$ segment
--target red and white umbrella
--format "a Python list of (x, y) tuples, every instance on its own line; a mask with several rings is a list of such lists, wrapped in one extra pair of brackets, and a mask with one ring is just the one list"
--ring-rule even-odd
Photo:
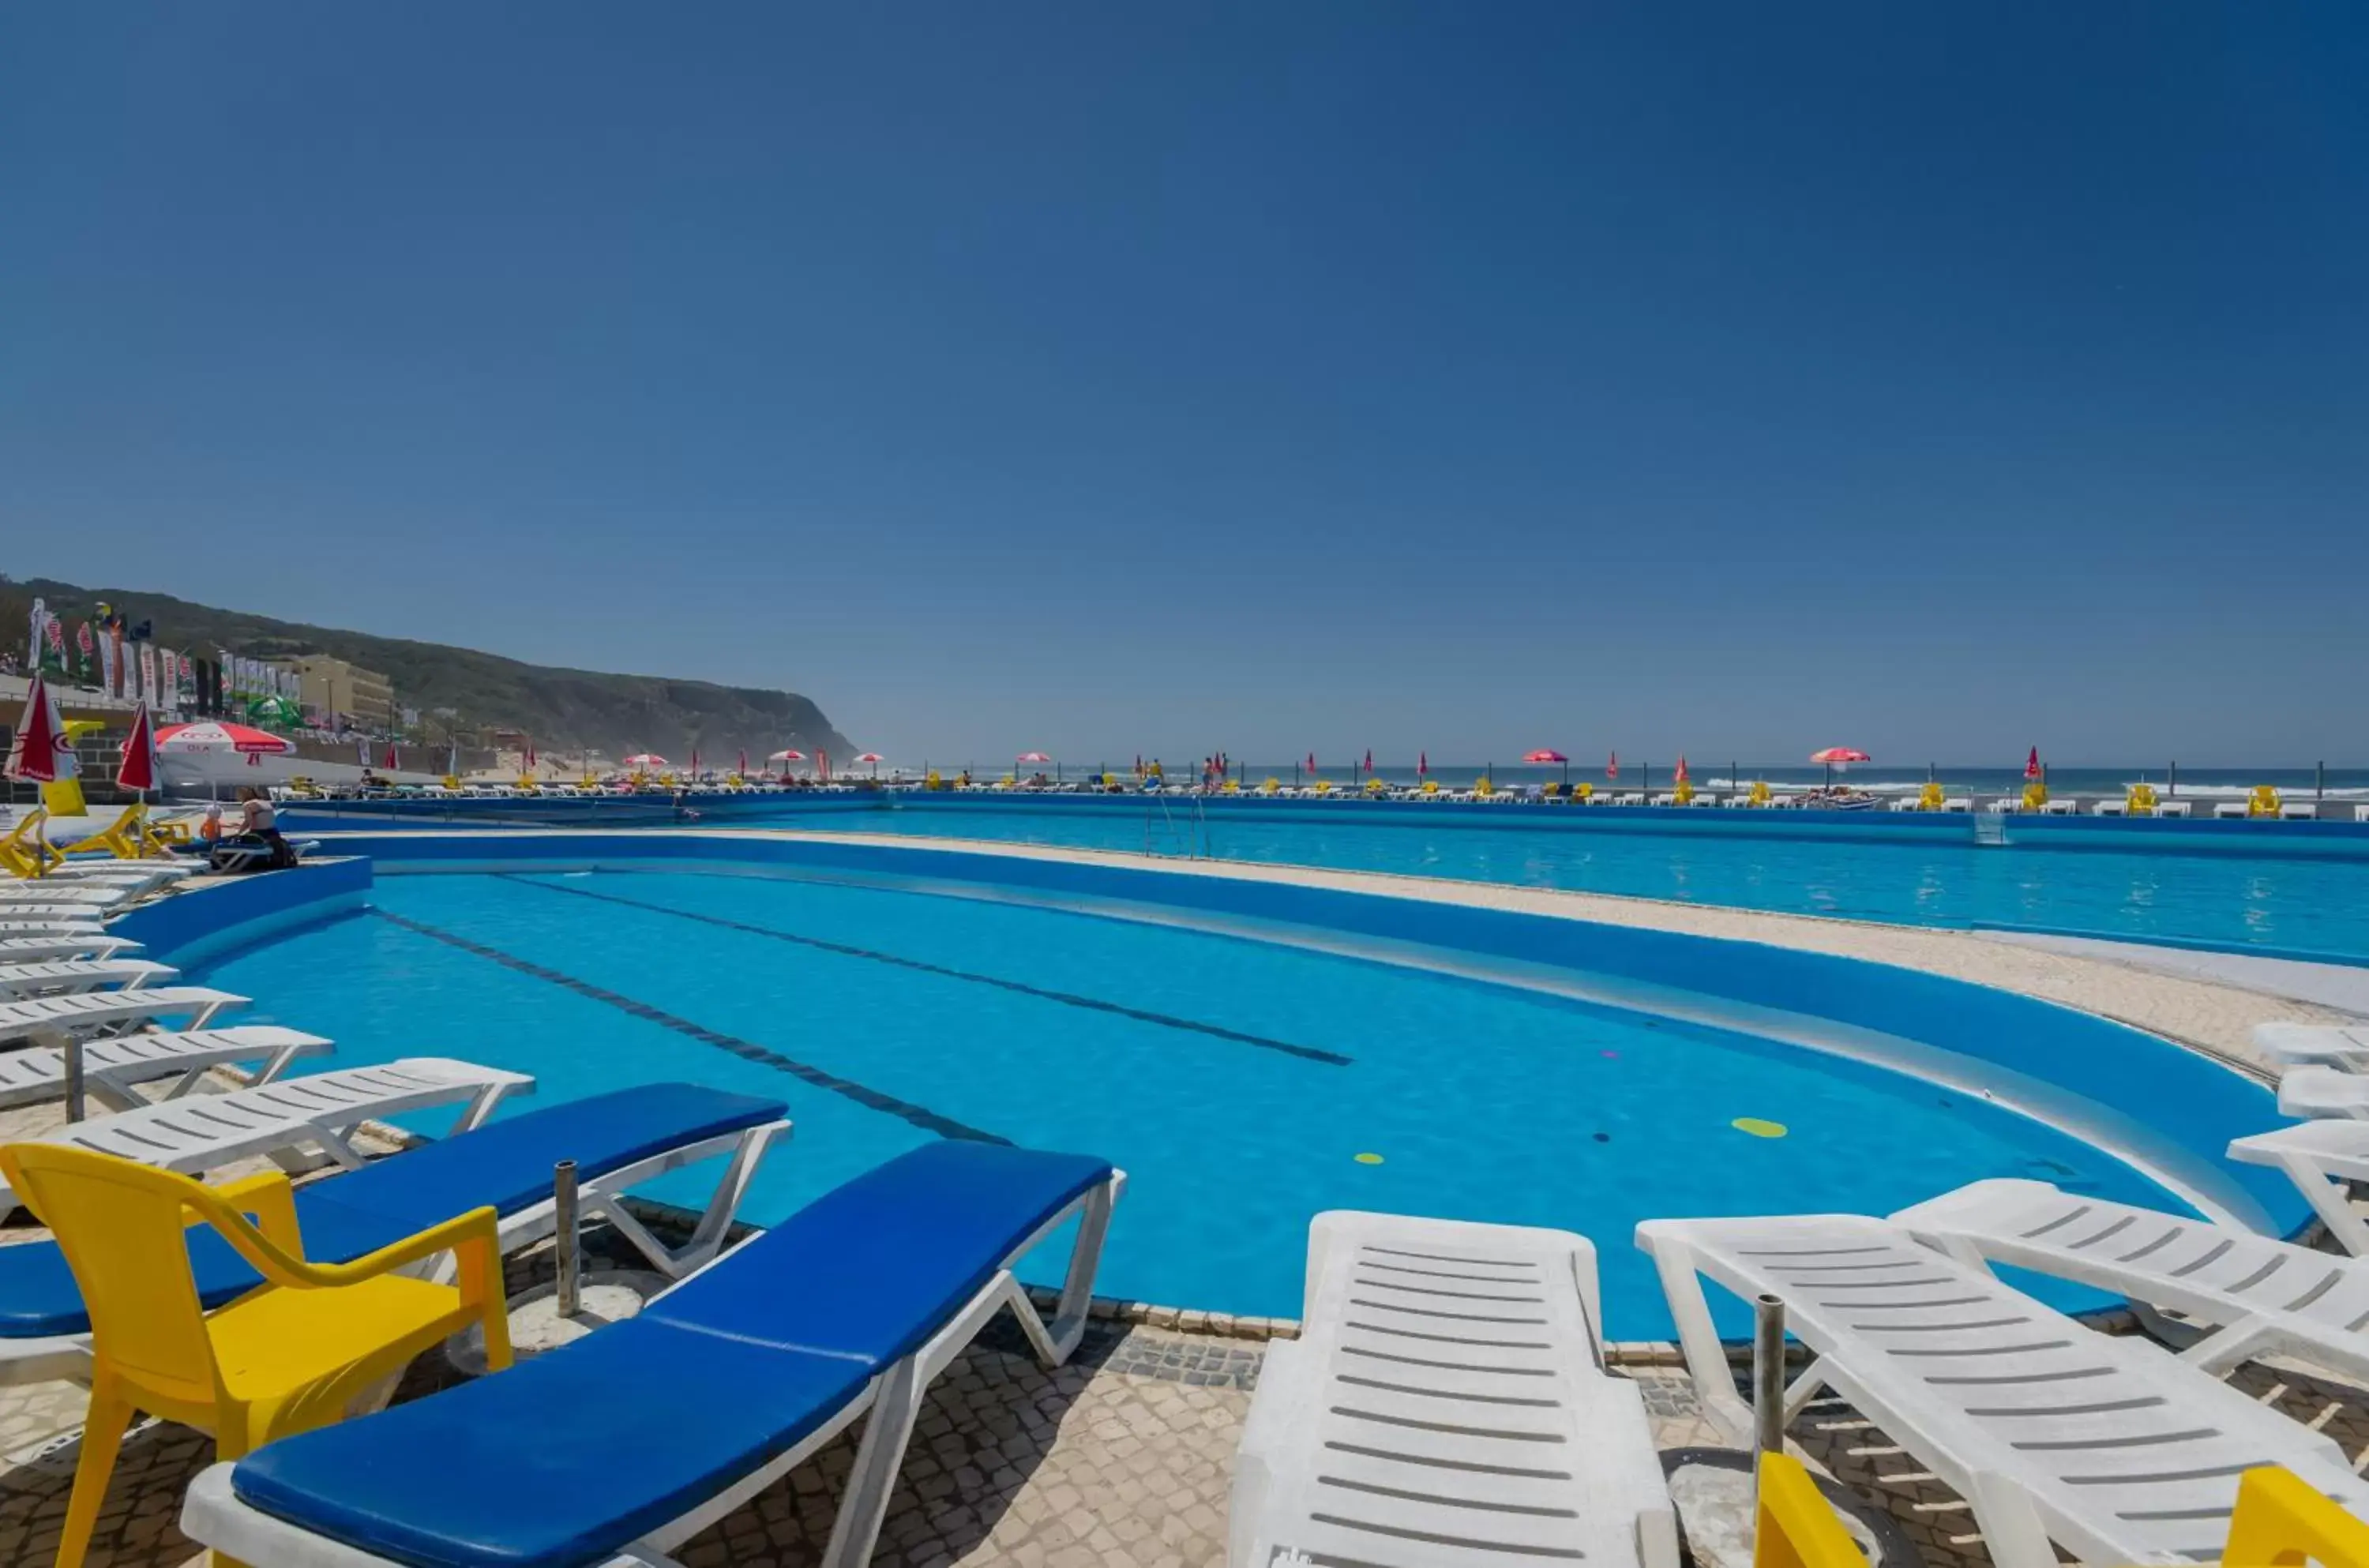
[(882, 754), (873, 751), (867, 751), (857, 756), (853, 760), (857, 763), (871, 765), (873, 773), (876, 779), (878, 766), (885, 759)]
[(202, 753), (235, 752), (254, 756), (292, 754), (295, 747), (284, 738), (246, 726), (217, 721), (204, 721), (165, 727), (155, 732), (155, 745), (159, 753)]
[(1016, 761), (1021, 763), (1045, 763), (1054, 760), (1049, 754), (1033, 750), (1018, 754)]
[(644, 752), (631, 755), (624, 758), (622, 765), (633, 769), (662, 768), (669, 765), (667, 759), (658, 754)]
[(116, 785), (144, 796), (145, 793), (157, 787), (154, 735), (148, 704), (143, 699), (136, 710), (132, 729), (121, 747), (121, 761), (115, 777)]
[(1846, 767), (1850, 763), (1870, 761), (1871, 758), (1865, 751), (1845, 747), (1830, 747), (1813, 753), (1809, 760), (1827, 768), (1826, 781), (1830, 784), (1832, 779), (1832, 770), (1837, 767)]
[(26, 709), (17, 723), (5, 765), (5, 776), (40, 783), (50, 783), (76, 773), (71, 741), (67, 737), (52, 693), (37, 668), (29, 686)]
[(802, 761), (807, 760), (807, 755), (802, 751), (793, 749), (787, 749), (769, 754), (768, 761), (784, 762)]
[(1522, 760), (1526, 764), (1541, 765), (1562, 764), (1564, 769), (1564, 783), (1568, 784), (1568, 757), (1555, 750), (1541, 748), (1526, 753)]
[(1677, 761), (1675, 777), (1675, 782), (1679, 784), (1688, 784), (1690, 781), (1690, 773), (1686, 758), (1682, 754)]
[(2043, 777), (2043, 766), (2035, 745), (2030, 751), (2023, 775), (2027, 780), (2037, 781)]

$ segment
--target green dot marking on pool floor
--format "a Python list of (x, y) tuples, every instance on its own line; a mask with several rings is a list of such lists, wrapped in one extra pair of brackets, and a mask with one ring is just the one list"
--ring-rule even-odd
[(1751, 1136), (1767, 1139), (1784, 1138), (1790, 1129), (1783, 1124), (1761, 1118), (1745, 1116), (1735, 1118), (1730, 1126)]
[(1368, 1165), (1379, 1165), (1384, 1162), (1383, 1157), (1378, 1153), (1368, 1151), (1358, 1153), (1353, 1157), (1357, 1163)]

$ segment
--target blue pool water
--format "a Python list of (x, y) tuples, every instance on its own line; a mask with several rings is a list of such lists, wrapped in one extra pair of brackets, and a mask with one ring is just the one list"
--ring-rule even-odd
[[(758, 1179), (747, 1216), (771, 1223), (836, 1184), (932, 1137), (980, 1135), (1108, 1156), (1131, 1173), (1100, 1288), (1106, 1294), (1242, 1312), (1296, 1316), (1308, 1219), (1325, 1207), (1354, 1207), (1572, 1228), (1596, 1239), (1615, 1336), (1665, 1337), (1667, 1316), (1631, 1231), (1642, 1218), (1832, 1208), (1881, 1213), (1981, 1175), (2034, 1175), (2133, 1202), (2174, 1202), (2135, 1173), (2054, 1129), (1905, 1076), (1711, 1028), (1596, 1008), (1528, 991), (1221, 935), (899, 891), (687, 873), (383, 876), (370, 909), (223, 959), (203, 979), (261, 999), (250, 1015), (328, 1034), (343, 1064), (441, 1053), (536, 1073), (545, 1101), (668, 1078), (783, 1097), (797, 1125)], [(1754, 1137), (1732, 1125), (1741, 1117), (1782, 1124), (1784, 1137)], [(698, 1185), (678, 1175), (650, 1191), (685, 1199)], [(2086, 1294), (2052, 1288), (2064, 1305), (2094, 1305)], [(1029, 1271), (1050, 1283), (1058, 1259)]]
[[(1954, 927), (1977, 925), (2143, 941), (2175, 941), (2369, 964), (2369, 852), (2289, 857), (2227, 853), (2226, 834), (2209, 840), (2221, 853), (2180, 853), (2179, 834), (2204, 824), (2173, 824), (2132, 848), (2060, 847), (2051, 841), (1977, 848), (1970, 828), (1945, 840), (1880, 824), (1851, 837), (1802, 830), (1754, 832), (1731, 820), (1657, 832), (1641, 812), (1579, 826), (1539, 821), (1537, 808), (1433, 806), (1360, 821), (1347, 812), (1215, 809), (1207, 817), (1207, 849), (1221, 858), (1467, 879), (1812, 915)], [(781, 827), (954, 837), (1135, 852), (1182, 853), (1186, 830), (1137, 803), (1119, 807), (1090, 801), (1068, 809), (932, 801), (841, 815), (783, 813)]]

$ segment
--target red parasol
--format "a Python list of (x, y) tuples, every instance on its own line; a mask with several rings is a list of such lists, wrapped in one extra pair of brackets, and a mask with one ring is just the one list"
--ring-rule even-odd
[(24, 714), (17, 721), (5, 766), (6, 776), (40, 783), (53, 783), (60, 775), (58, 753), (70, 745), (57, 718), (52, 699), (38, 667), (33, 673)]
[(1617, 780), (1619, 775), (1619, 768), (1617, 755), (1617, 751), (1610, 753), (1606, 772), (1606, 775), (1608, 780)]
[(2043, 771), (2036, 746), (2031, 749), (2023, 776), (2028, 780), (2039, 780), (2042, 776)]
[(117, 786), (143, 795), (157, 786), (154, 733), (149, 706), (143, 699), (136, 710), (132, 729), (121, 747), (121, 760), (115, 779)]

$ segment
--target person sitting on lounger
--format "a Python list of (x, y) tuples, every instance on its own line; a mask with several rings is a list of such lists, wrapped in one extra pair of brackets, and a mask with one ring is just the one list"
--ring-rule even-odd
[(249, 784), (239, 789), (242, 816), (239, 833), (217, 845), (214, 856), (216, 870), (225, 868), (225, 851), (243, 849), (247, 853), (228, 857), (240, 863), (242, 868), (251, 868), (257, 848), (268, 851), (267, 866), (274, 870), (294, 865), (297, 855), (281, 835), (276, 824), (276, 811), (263, 789)]

